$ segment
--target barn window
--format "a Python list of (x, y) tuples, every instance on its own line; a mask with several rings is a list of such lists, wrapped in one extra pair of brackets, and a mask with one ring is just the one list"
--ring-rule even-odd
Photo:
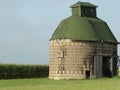
[(94, 10), (92, 9), (90, 9), (90, 15), (92, 16), (94, 14)]
[(63, 58), (64, 56), (64, 51), (58, 51), (57, 54), (58, 59), (59, 58)]

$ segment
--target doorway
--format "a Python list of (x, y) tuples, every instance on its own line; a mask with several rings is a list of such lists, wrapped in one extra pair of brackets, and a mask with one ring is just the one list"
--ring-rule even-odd
[(86, 79), (89, 79), (90, 77), (90, 71), (86, 71)]
[(111, 67), (110, 62), (110, 57), (107, 57), (103, 56), (102, 63), (102, 72), (103, 70), (102, 75), (104, 77), (112, 77), (112, 73), (110, 67)]
[(112, 59), (112, 58), (108, 56), (95, 56), (94, 59), (94, 74), (96, 78), (107, 77), (112, 77), (112, 61), (111, 63)]

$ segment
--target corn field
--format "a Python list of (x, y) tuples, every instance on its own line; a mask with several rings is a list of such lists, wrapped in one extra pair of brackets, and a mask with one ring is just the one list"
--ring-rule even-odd
[(0, 79), (10, 79), (25, 78), (35, 78), (48, 77), (49, 71), (49, 66), (47, 65), (23, 65), (9, 64), (0, 64)]

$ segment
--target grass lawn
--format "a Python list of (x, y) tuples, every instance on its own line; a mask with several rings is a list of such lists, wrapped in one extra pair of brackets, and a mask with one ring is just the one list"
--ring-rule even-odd
[(110, 78), (94, 79), (78, 80), (51, 80), (47, 78), (29, 79), (21, 79), (5, 80), (0, 80), (0, 90), (120, 90), (120, 78), (116, 77), (114, 78)]

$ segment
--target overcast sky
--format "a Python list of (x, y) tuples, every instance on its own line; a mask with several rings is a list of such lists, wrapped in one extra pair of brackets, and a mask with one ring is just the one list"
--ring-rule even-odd
[[(70, 6), (75, 3), (79, 1), (77, 0), (0, 0), (0, 63), (4, 63), (23, 64), (48, 64), (49, 62), (49, 40), (52, 34), (56, 28), (59, 24), (61, 20), (65, 19), (67, 17), (71, 16), (71, 11)], [(88, 1), (98, 6), (97, 11), (97, 16), (103, 20), (106, 21), (114, 35), (115, 35), (118, 41), (120, 41), (120, 27), (119, 29), (120, 23), (120, 10), (118, 10), (120, 5), (120, 0), (80, 0), (83, 1)], [(118, 53), (120, 56), (120, 47)]]

